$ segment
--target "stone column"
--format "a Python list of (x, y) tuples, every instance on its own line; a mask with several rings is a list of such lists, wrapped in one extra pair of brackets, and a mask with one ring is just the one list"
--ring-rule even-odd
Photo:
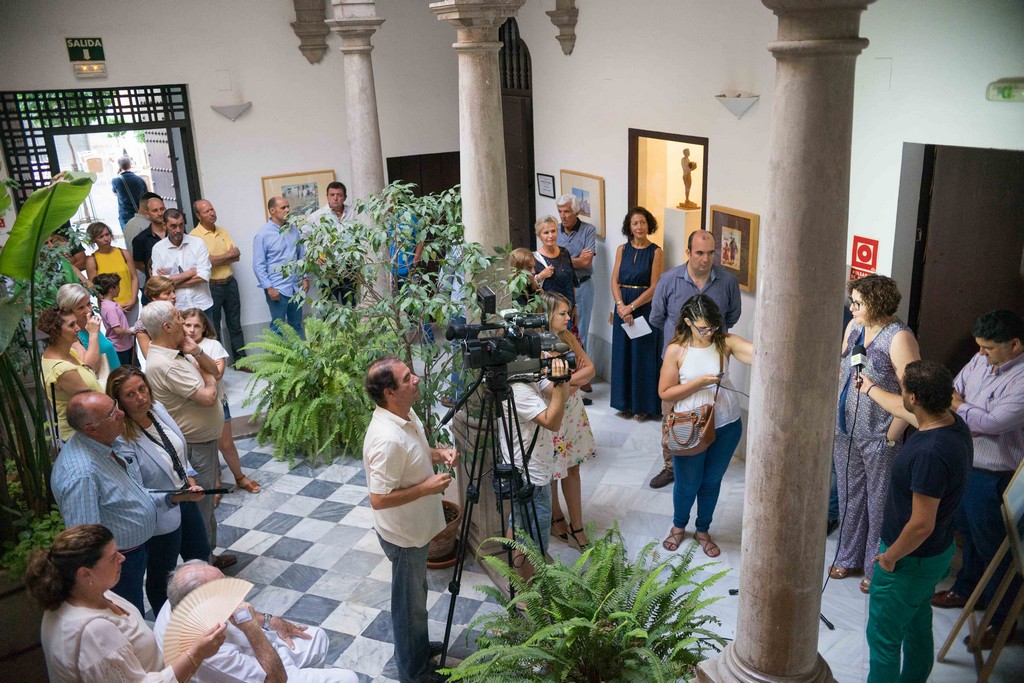
[(770, 139), (768, 195), (759, 263), (758, 314), (754, 335), (755, 356), (752, 380), (737, 636), (718, 658), (701, 663), (698, 681), (832, 682), (831, 670), (817, 651), (831, 447), (835, 420), (841, 316), (839, 305), (845, 274), (855, 61), (869, 41), (858, 37), (860, 14), (873, 0), (762, 0), (778, 17), (778, 40), (768, 47), (777, 61), (775, 96)]
[(371, 37), (385, 20), (375, 16), (375, 2), (358, 0), (332, 0), (334, 19), (326, 22), (330, 29), (340, 36), (344, 62), (347, 124), (351, 163), (351, 177), (348, 186), (350, 198), (364, 198), (381, 190), (385, 185), (378, 113), (371, 56)]
[(525, 0), (443, 0), (429, 5), (440, 20), (448, 20), (457, 30), (457, 42), (452, 45), (458, 53), (459, 78), (460, 160), (464, 223), (466, 240), (480, 243), (488, 247), (503, 246), (509, 242), (509, 223), (501, 89), (498, 65), (498, 53), (502, 45), (498, 38), (498, 28), (524, 4)]

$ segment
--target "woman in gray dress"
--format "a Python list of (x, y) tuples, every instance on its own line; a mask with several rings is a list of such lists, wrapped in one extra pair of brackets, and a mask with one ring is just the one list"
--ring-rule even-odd
[(899, 380), (907, 363), (920, 358), (918, 345), (912, 332), (895, 315), (901, 296), (894, 279), (879, 275), (869, 275), (848, 283), (849, 305), (853, 318), (847, 326), (842, 347), (839, 394), (833, 456), (837, 477), (841, 518), (839, 547), (836, 559), (828, 571), (833, 580), (863, 573), (860, 589), (868, 593), (879, 542), (884, 504), (888, 491), (892, 465), (900, 446), (907, 423), (892, 416), (872, 401), (861, 400), (855, 384), (857, 375), (851, 363), (854, 347), (863, 346), (866, 351), (866, 361), (860, 370), (886, 391), (900, 393)]

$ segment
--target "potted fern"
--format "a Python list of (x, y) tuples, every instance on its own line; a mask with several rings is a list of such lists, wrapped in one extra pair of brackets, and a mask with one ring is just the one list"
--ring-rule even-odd
[(667, 559), (660, 558), (653, 542), (644, 547), (633, 562), (629, 558), (617, 524), (570, 566), (557, 559), (549, 566), (534, 545), (502, 538), (492, 540), (521, 550), (538, 570), (529, 583), (523, 581), (501, 556), (483, 559), (516, 590), (511, 600), (490, 585), (478, 588), (505, 605), (505, 610), (477, 617), (466, 632), (483, 631), (477, 640), (478, 649), (455, 668), (445, 671), (452, 681), (567, 681), (585, 683), (624, 681), (661, 682), (694, 677), (697, 665), (709, 652), (718, 651), (726, 642), (708, 628), (719, 620), (704, 610), (720, 598), (704, 598), (705, 591), (727, 573), (727, 569), (702, 580), (697, 576), (711, 564), (691, 566), (696, 545)]

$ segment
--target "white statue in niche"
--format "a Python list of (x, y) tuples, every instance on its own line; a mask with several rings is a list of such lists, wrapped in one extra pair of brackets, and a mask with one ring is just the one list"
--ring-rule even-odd
[(683, 152), (683, 156), (681, 160), (682, 175), (685, 192), (685, 201), (681, 203), (677, 204), (677, 208), (686, 210), (697, 209), (701, 207), (690, 199), (690, 195), (692, 184), (692, 171), (697, 168), (697, 164), (690, 159), (690, 151), (687, 147)]

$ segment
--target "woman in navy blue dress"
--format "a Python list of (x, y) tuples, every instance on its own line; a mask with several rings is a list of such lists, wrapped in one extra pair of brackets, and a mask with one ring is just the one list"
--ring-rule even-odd
[(611, 288), (615, 303), (614, 310), (611, 391), (611, 406), (618, 411), (619, 417), (632, 418), (639, 422), (660, 416), (661, 401), (658, 395), (658, 382), (661, 366), (662, 333), (660, 329), (631, 340), (621, 325), (632, 325), (635, 319), (642, 317), (649, 321), (653, 293), (663, 270), (663, 250), (648, 239), (657, 229), (657, 221), (644, 207), (635, 207), (628, 212), (623, 222), (622, 232), (628, 239), (627, 243), (618, 247), (612, 277)]

